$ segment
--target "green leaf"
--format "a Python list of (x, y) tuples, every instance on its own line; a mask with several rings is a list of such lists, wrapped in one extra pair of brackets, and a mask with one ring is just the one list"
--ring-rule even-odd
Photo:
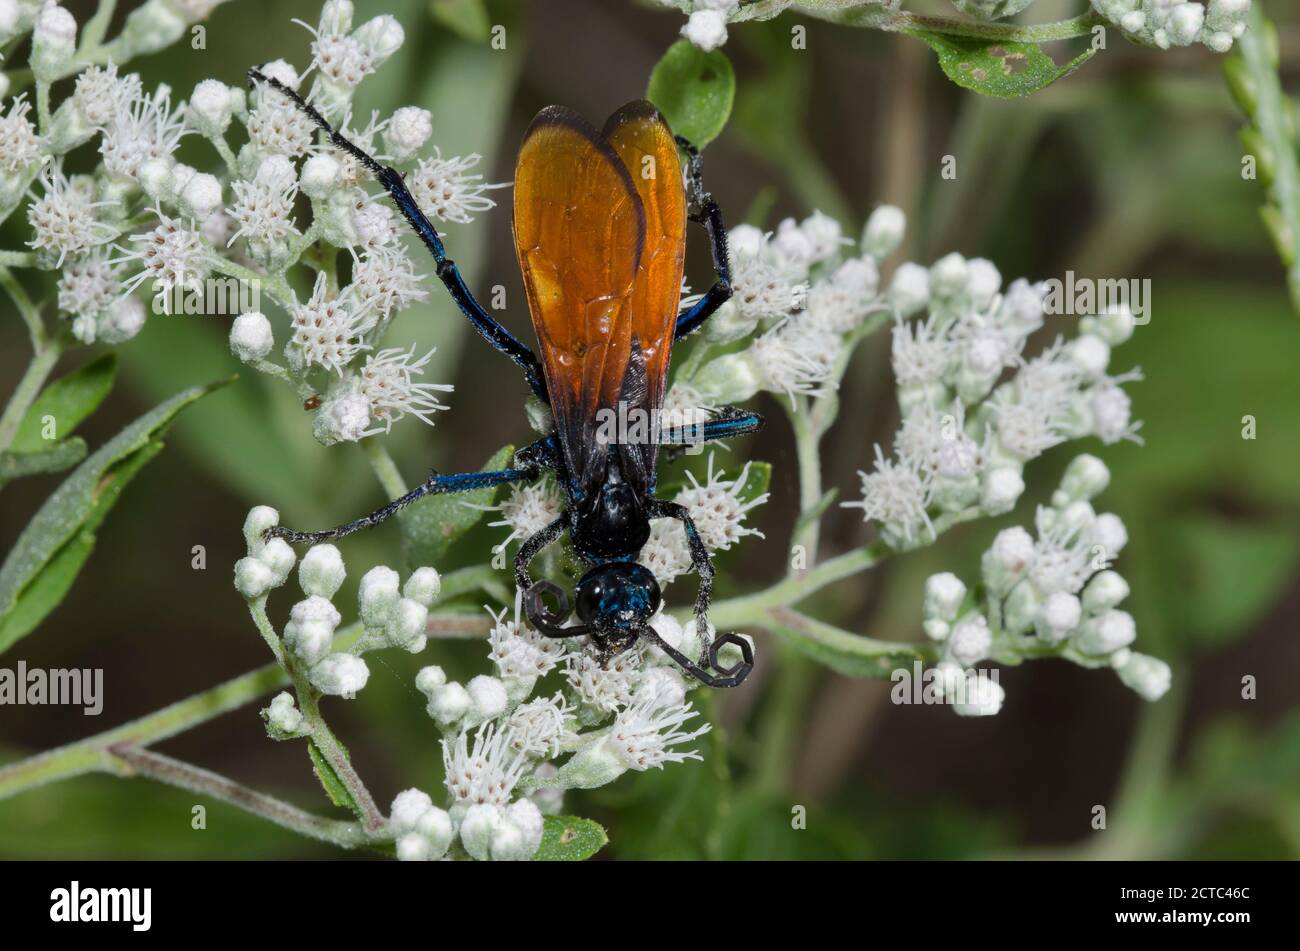
[[(409, 566), (438, 565), (443, 554), (452, 543), (481, 520), (484, 510), (473, 506), (489, 506), (493, 504), (501, 487), (497, 486), (466, 492), (429, 496), (408, 506), (398, 516), (402, 534), (404, 556)], [(507, 467), (513, 457), (514, 447), (507, 445), (491, 457), (482, 471), (493, 471)]]
[(360, 815), (360, 808), (314, 740), (309, 740), (307, 747), (314, 771), (331, 802), (336, 806), (347, 809), (355, 814)]
[[(184, 390), (136, 420), (82, 463), (43, 504), (21, 534), (0, 569), (0, 653), (26, 634), (62, 600), (94, 543), (94, 533), (132, 476), (163, 447), (157, 438), (181, 409), (225, 382)], [(63, 551), (72, 544), (74, 551)]]
[(914, 662), (928, 659), (920, 650), (853, 634), (831, 625), (786, 609), (774, 609), (770, 613), (773, 622), (764, 624), (798, 650), (831, 669), (848, 676), (887, 680), (899, 668), (910, 669)]
[(942, 71), (956, 84), (986, 96), (1005, 98), (1022, 97), (1038, 91), (1078, 69), (1096, 53), (1096, 48), (1091, 47), (1063, 66), (1057, 66), (1054, 60), (1037, 45), (1029, 43), (991, 41), (959, 37), (917, 29), (902, 31), (921, 40), (936, 51)]
[(1199, 515), (1188, 516), (1170, 526), (1164, 551), (1171, 553), (1170, 561), (1179, 582), (1170, 587), (1167, 607), (1174, 631), (1207, 645), (1220, 644), (1246, 631), (1280, 600), (1291, 580), (1300, 549), (1294, 526), (1283, 524), (1252, 524)]
[[(109, 353), (62, 377), (45, 388), (33, 403), (21, 422), (10, 450), (19, 453), (29, 453), (48, 450), (54, 441), (65, 440), (78, 424), (96, 409), (111, 390), (115, 377), (117, 365), (116, 354)], [(56, 428), (52, 439), (45, 439), (43, 419), (52, 417)]]
[(769, 462), (761, 461), (752, 461), (749, 466), (749, 474), (737, 497), (742, 504), (751, 502), (768, 491), (771, 482), (772, 466)]
[(0, 487), (14, 479), (31, 475), (52, 473), (62, 471), (78, 463), (85, 458), (87, 451), (86, 443), (78, 436), (61, 442), (51, 444), (48, 448), (25, 452), (16, 452), (8, 451), (0, 454)]
[(433, 18), (449, 28), (465, 39), (480, 42), (488, 38), (491, 28), (487, 10), (483, 0), (430, 0), (430, 12)]
[(570, 816), (547, 816), (544, 820), (542, 844), (532, 860), (537, 861), (582, 861), (588, 859), (608, 843), (608, 838), (605, 829), (593, 820)]
[(686, 40), (678, 40), (653, 68), (646, 95), (663, 113), (676, 134), (683, 136), (698, 148), (702, 148), (719, 135), (729, 118), (735, 96), (735, 78), (730, 62), (721, 51), (704, 52)]

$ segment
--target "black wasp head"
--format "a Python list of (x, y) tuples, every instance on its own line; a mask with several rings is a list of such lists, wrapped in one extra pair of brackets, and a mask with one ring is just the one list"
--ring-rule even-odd
[(576, 589), (576, 611), (580, 620), (598, 634), (608, 638), (633, 638), (644, 629), (649, 619), (659, 609), (661, 602), (660, 588), (652, 573), (645, 567), (634, 562), (612, 562), (593, 568), (580, 580)]

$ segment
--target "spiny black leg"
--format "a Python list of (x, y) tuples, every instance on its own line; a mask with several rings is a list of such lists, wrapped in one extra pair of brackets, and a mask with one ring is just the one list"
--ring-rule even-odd
[[(570, 617), (571, 607), (567, 595), (558, 585), (546, 580), (533, 583), (528, 570), (530, 562), (541, 550), (561, 537), (566, 529), (568, 522), (567, 513), (562, 513), (554, 521), (527, 539), (520, 548), (515, 559), (515, 575), (517, 588), (524, 593), (525, 613), (530, 624), (545, 636), (558, 638), (579, 636), (589, 632), (586, 626), (566, 628), (562, 626)], [(557, 611), (551, 611), (544, 598), (547, 594), (553, 597), (557, 604)]]
[(668, 452), (669, 459), (675, 458), (691, 446), (743, 436), (761, 429), (765, 421), (761, 415), (730, 406), (718, 407), (709, 420), (698, 423), (664, 429), (659, 433), (659, 444), (670, 448)]
[(690, 219), (703, 224), (709, 236), (717, 281), (694, 306), (680, 313), (675, 326), (674, 339), (678, 340), (694, 331), (732, 297), (732, 279), (725, 228), (719, 206), (704, 186), (702, 174), (702, 159), (697, 148), (684, 137), (676, 136), (676, 142), (688, 156), (687, 184)]
[(549, 404), (544, 380), (538, 360), (531, 350), (490, 315), (475, 298), (465, 283), (454, 261), (448, 257), (438, 232), (418, 206), (398, 171), (382, 164), (338, 132), (320, 113), (297, 92), (255, 67), (248, 71), (250, 82), (264, 82), (287, 97), (328, 135), (333, 145), (350, 155), (371, 172), (388, 193), (400, 212), (424, 244), (436, 262), (436, 273), (459, 308), (479, 334), (492, 346), (515, 362), (524, 372), (530, 387), (538, 397)]
[(368, 515), (332, 529), (315, 532), (297, 532), (281, 526), (274, 526), (265, 533), (266, 538), (282, 538), (292, 543), (316, 543), (329, 539), (342, 537), (380, 523), (411, 503), (427, 495), (467, 491), (534, 479), (540, 474), (536, 466), (485, 472), (433, 475), (423, 484)]

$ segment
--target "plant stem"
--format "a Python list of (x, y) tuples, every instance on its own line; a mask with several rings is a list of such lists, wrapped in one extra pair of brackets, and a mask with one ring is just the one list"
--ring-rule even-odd
[(380, 440), (373, 438), (367, 438), (361, 443), (367, 458), (381, 485), (390, 498), (394, 500), (407, 493), (408, 487), (392, 458)]
[(126, 777), (139, 775), (205, 796), (217, 799), (299, 834), (344, 848), (352, 848), (381, 841), (387, 837), (367, 833), (357, 822), (330, 819), (310, 813), (276, 798), (249, 788), (209, 770), (131, 744), (119, 744), (108, 749), (107, 754), (119, 764), (116, 774)]
[[(959, 37), (1008, 42), (1041, 43), (1087, 35), (1095, 26), (1108, 24), (1106, 20), (1093, 11), (1065, 20), (1040, 25), (1023, 25), (1011, 23), (992, 23), (963, 18), (918, 14), (885, 8), (875, 0), (859, 0), (859, 2), (846, 2), (837, 8), (806, 7), (798, 3), (792, 4), (798, 11), (806, 15), (844, 25), (894, 32), (921, 30)], [(765, 19), (791, 5), (784, 0), (757, 0), (751, 3), (743, 3), (736, 20)]]
[[(187, 731), (254, 701), (272, 691), (286, 686), (291, 682), (284, 670), (273, 662), (116, 728), (0, 767), (0, 800), (45, 784), (95, 772), (116, 772), (108, 749), (123, 744), (146, 746)], [(480, 588), (485, 580), (496, 581), (495, 572), (483, 565), (448, 573), (443, 579), (442, 597), (449, 599)], [(334, 650), (346, 650), (356, 643), (362, 633), (361, 625), (355, 624), (342, 630), (335, 638)], [(446, 618), (463, 619), (465, 615), (434, 615), (430, 617), (431, 633)]]
[(7, 450), (12, 444), (23, 419), (40, 392), (47, 378), (54, 368), (61, 354), (61, 346), (57, 340), (51, 340), (37, 351), (0, 417), (0, 452)]

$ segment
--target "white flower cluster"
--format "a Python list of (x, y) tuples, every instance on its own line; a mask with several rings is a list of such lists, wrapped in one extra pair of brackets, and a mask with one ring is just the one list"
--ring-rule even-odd
[[(762, 533), (745, 524), (748, 512), (769, 500), (769, 493), (746, 491), (752, 467), (747, 462), (735, 477), (728, 479), (723, 469), (715, 469), (715, 457), (710, 453), (705, 481), (700, 482), (692, 472), (687, 472), (687, 484), (674, 494), (673, 501), (687, 508), (706, 547), (712, 552), (727, 550), (741, 538), (752, 535), (762, 537)], [(488, 510), (500, 513), (501, 518), (489, 525), (510, 528), (510, 533), (496, 549), (500, 551), (513, 541), (526, 539), (553, 522), (563, 510), (565, 500), (552, 479), (512, 486), (504, 499)], [(652, 522), (650, 536), (639, 557), (640, 562), (653, 573), (661, 588), (692, 569), (691, 555), (682, 524), (676, 520), (660, 519)]]
[[(934, 540), (934, 518), (972, 513), (996, 515), (1011, 511), (1024, 489), (1024, 465), (1058, 443), (1091, 435), (1109, 444), (1125, 439), (1139, 441), (1129, 399), (1121, 384), (1142, 378), (1138, 371), (1108, 376), (1112, 348), (1128, 340), (1135, 328), (1132, 314), (1122, 309), (1079, 320), (1079, 335), (1067, 343), (1060, 339), (1034, 358), (1023, 356), (1027, 338), (1044, 324), (1044, 288), (1021, 279), (1003, 289), (1001, 275), (990, 262), (953, 253), (928, 268), (905, 262), (894, 271), (886, 295), (896, 317), (891, 352), (902, 422), (889, 457), (877, 446), (874, 470), (861, 473), (863, 499), (842, 504), (863, 509), (864, 519), (878, 525), (882, 539), (894, 549), (907, 549)], [(873, 224), (869, 221), (864, 242), (870, 243)]]
[(1198, 41), (1217, 53), (1227, 52), (1246, 30), (1252, 0), (1207, 0), (1201, 3), (1194, 0), (1091, 0), (1094, 9), (1119, 27), (1124, 33), (1137, 41), (1163, 49), (1186, 46)]
[[(436, 809), (427, 795), (412, 789), (399, 795), (391, 820), (400, 859), (440, 859), (457, 838), (467, 855), (479, 860), (528, 859), (538, 850), (544, 813), (558, 812), (564, 789), (603, 786), (629, 770), (640, 771), (699, 757), (698, 751), (676, 749), (707, 732), (708, 724), (686, 728), (698, 715), (686, 699), (692, 685), (660, 650), (640, 644), (600, 667), (581, 641), (546, 638), (520, 619), (516, 603), (516, 615), (494, 614), (487, 644), (496, 675), (478, 675), (464, 684), (449, 680), (440, 666), (424, 667), (416, 677), (416, 688), (427, 697), (427, 712), (444, 736), (442, 742), (448, 810)], [(702, 646), (693, 622), (684, 628), (668, 614), (660, 614), (650, 622), (663, 639), (691, 657), (699, 654)], [(550, 676), (557, 690), (537, 692), (538, 686)], [(437, 828), (437, 837), (419, 828), (422, 816), (424, 823)]]
[(670, 3), (688, 13), (688, 20), (680, 32), (683, 37), (702, 50), (711, 51), (725, 44), (727, 37), (727, 22), (740, 8), (740, 0), (694, 0), (688, 4)]
[[(426, 279), (403, 244), (406, 227), (359, 163), (325, 143), (314, 124), (284, 94), (263, 85), (248, 92), (215, 79), (202, 80), (183, 102), (165, 84), (147, 91), (139, 75), (119, 71), (126, 59), (179, 40), (187, 24), (207, 16), (220, 0), (150, 0), (130, 15), (120, 36), (92, 53), (106, 65), (88, 65), (75, 50), (78, 26), (72, 15), (52, 2), (0, 0), (0, 43), (32, 31), (31, 64), (41, 95), (54, 80), (75, 76), (65, 99), (49, 110), (25, 90), (0, 106), (0, 222), (25, 203), (34, 267), (58, 273), (56, 303), (79, 341), (121, 343), (141, 331), (147, 307), (136, 291), (151, 293), (155, 311), (195, 313), (218, 305), (209, 295), (241, 282), (240, 307), (266, 293), (288, 317), (284, 367), (268, 361), (277, 340), (270, 317), (253, 307), (233, 320), (229, 346), (238, 359), (293, 384), (303, 398), (320, 393), (313, 431), (326, 444), (384, 433), (406, 414), (430, 422), (449, 386), (420, 381), (431, 355), (380, 346), (394, 316), (427, 297)], [(393, 17), (381, 14), (353, 28), (353, 2), (327, 0), (311, 36), (312, 62), (302, 74), (282, 59), (262, 66), (264, 74), (303, 94), (359, 145), (402, 167), (415, 199), (434, 220), (465, 223), (494, 205), (487, 192), (498, 187), (474, 172), (480, 156), (446, 158), (430, 144), (433, 117), (425, 110), (408, 106), (351, 128), (351, 98), (359, 81), (376, 71), (403, 43), (403, 30)], [(175, 160), (182, 137), (198, 134), (208, 141), (221, 160), (220, 170), (202, 171)], [(62, 158), (83, 146), (98, 148), (99, 164), (87, 174), (65, 174)], [(317, 271), (311, 295), (302, 300), (290, 287), (287, 274), (301, 264)], [(309, 222), (294, 216), (302, 195), (311, 207)], [(351, 268), (332, 264), (338, 249), (346, 250)], [(324, 249), (320, 259), (299, 260), (313, 245)], [(236, 154), (227, 140), (248, 138)], [(338, 270), (351, 279), (340, 286)]]
[(1038, 509), (1034, 535), (1019, 526), (1002, 530), (981, 559), (982, 602), (969, 593), (966, 585), (952, 573), (935, 574), (926, 581), (924, 605), (924, 632), (940, 645), (939, 680), (950, 699), (965, 686), (977, 692), (960, 698), (953, 708), (965, 715), (991, 715), (1000, 709), (1004, 693), (998, 684), (976, 674), (972, 668), (984, 659), (1011, 664), (1038, 657), (1060, 656), (1087, 667), (1112, 666), (1126, 685), (1151, 702), (1170, 689), (1171, 669), (1162, 661), (1129, 649), (1137, 634), (1133, 617), (1118, 607), (1130, 593), (1127, 581), (1109, 566), (1127, 542), (1126, 528), (1116, 514), (1096, 512), (1090, 501), (1110, 483), (1110, 473), (1102, 461), (1086, 453), (1072, 460), (1049, 506)]
[[(280, 638), (293, 664), (305, 672), (309, 682), (319, 693), (353, 699), (369, 679), (369, 668), (359, 655), (367, 650), (394, 646), (416, 654), (425, 648), (428, 610), (440, 593), (441, 580), (434, 568), (422, 567), (411, 573), (403, 587), (396, 571), (382, 566), (371, 569), (361, 580), (358, 599), (363, 634), (351, 652), (333, 651), (333, 641), (342, 616), (332, 601), (346, 577), (346, 569), (339, 550), (331, 544), (318, 544), (309, 549), (298, 564), (298, 581), (306, 598), (293, 606)], [(297, 557), (284, 539), (263, 540), (266, 530), (280, 523), (277, 511), (262, 505), (250, 511), (243, 528), (249, 554), (236, 563), (234, 571), (235, 588), (247, 599), (255, 602), (286, 582)], [(297, 735), (302, 717), (278, 698), (264, 714), (274, 737)]]

